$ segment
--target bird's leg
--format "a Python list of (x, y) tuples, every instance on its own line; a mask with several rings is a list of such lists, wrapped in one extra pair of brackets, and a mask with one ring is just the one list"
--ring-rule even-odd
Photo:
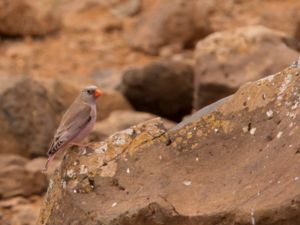
[(50, 156), (49, 156), (42, 171), (42, 173), (46, 173), (48, 168), (48, 166), (54, 158), (55, 154), (54, 154)]

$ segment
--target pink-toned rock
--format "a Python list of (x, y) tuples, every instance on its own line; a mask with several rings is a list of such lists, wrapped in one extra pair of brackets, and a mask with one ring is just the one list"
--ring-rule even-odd
[(193, 0), (186, 1), (184, 0), (175, 0), (173, 1), (160, 1), (152, 7), (149, 11), (145, 11), (141, 18), (137, 18), (136, 22), (127, 38), (130, 46), (131, 46), (135, 49), (141, 50), (147, 53), (157, 55), (161, 46), (165, 45), (178, 44), (184, 47), (186, 46), (193, 45), (194, 41), (207, 35), (210, 31), (210, 27), (206, 16), (207, 12), (205, 11), (196, 10), (197, 1)]
[(41, 35), (45, 35), (54, 31), (58, 30), (60, 27), (60, 20), (57, 15), (54, 15), (54, 10), (53, 6), (56, 2), (52, 0), (35, 1), (31, 0), (2, 0), (0, 3), (0, 34), (4, 35), (13, 36)]
[(39, 166), (36, 165), (36, 160), (32, 161), (27, 160), (27, 159), (20, 156), (15, 155), (1, 154), (0, 157), (0, 198), (6, 198), (16, 196), (29, 196), (35, 194), (40, 194), (45, 191), (47, 186), (47, 182), (46, 175), (41, 173), (41, 169), (44, 167), (40, 167), (41, 163), (38, 164)]
[(277, 31), (261, 26), (251, 26), (241, 28), (213, 33), (204, 39), (198, 42), (195, 51), (196, 66), (195, 68), (196, 92), (195, 108), (198, 109), (221, 98), (233, 93), (243, 84), (247, 82), (259, 79), (270, 74), (278, 72), (287, 66), (299, 57), (298, 45), (295, 39), (279, 31)]

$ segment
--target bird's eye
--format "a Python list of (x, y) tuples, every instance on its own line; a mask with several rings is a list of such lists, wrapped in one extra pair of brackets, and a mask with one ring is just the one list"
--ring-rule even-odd
[(91, 90), (87, 90), (87, 93), (90, 94), (91, 94)]

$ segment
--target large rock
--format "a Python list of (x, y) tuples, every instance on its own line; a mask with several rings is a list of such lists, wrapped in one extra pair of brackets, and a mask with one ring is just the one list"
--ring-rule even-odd
[[(80, 92), (82, 87), (63, 80), (41, 80), (28, 78), (24, 78), (6, 88), (2, 88), (0, 91), (0, 153), (13, 153), (20, 154), (24, 156), (30, 156), (45, 155), (55, 131), (63, 114)], [(113, 110), (120, 109), (130, 109), (131, 107), (124, 97), (119, 92), (111, 91), (107, 91), (103, 97), (97, 102), (98, 114), (98, 119), (103, 119), (109, 115)]]
[(290, 35), (294, 34), (298, 24), (300, 20), (299, 9), (300, 11), (300, 2), (297, 0), (279, 1), (275, 0), (265, 1), (261, 1), (257, 0), (251, 1), (240, 0), (236, 1), (210, 0), (202, 0), (198, 1), (200, 9), (205, 8), (209, 13), (208, 17), (213, 30), (222, 30), (236, 28), (242, 26), (259, 24), (268, 27), (286, 32)]
[(196, 40), (207, 35), (210, 31), (209, 24), (207, 18), (207, 12), (204, 10), (196, 10), (197, 0), (192, 0), (188, 1), (182, 0), (175, 0), (173, 1), (158, 1), (149, 11), (145, 11), (141, 18), (139, 17), (134, 25), (127, 38), (130, 46), (131, 46), (135, 49), (141, 50), (150, 54), (158, 54), (160, 47), (172, 44), (179, 44), (184, 47), (193, 45)]
[(190, 113), (192, 109), (193, 93), (193, 82), (194, 76), (192, 67), (183, 63), (175, 62), (153, 62), (142, 68), (130, 69), (124, 72), (121, 86), (121, 90), (135, 108), (140, 111), (150, 112), (172, 120), (180, 120), (185, 115)]
[[(116, 110), (109, 115), (109, 117), (103, 120), (96, 123), (94, 128), (90, 136), (90, 141), (98, 141), (103, 140), (114, 133), (128, 128), (139, 123), (152, 119), (156, 118), (157, 116), (149, 113), (126, 110)], [(167, 128), (171, 128), (175, 125), (172, 121), (164, 120), (164, 124)]]
[(198, 109), (234, 92), (243, 84), (249, 81), (252, 81), (277, 72), (288, 66), (290, 62), (296, 59), (299, 55), (297, 43), (294, 39), (284, 33), (266, 28), (262, 26), (250, 26), (232, 30), (217, 32), (210, 35), (203, 40), (199, 41), (197, 45), (195, 54), (196, 62), (195, 76), (196, 84), (196, 91), (195, 108)]
[(46, 190), (47, 186), (47, 180), (46, 175), (41, 173), (42, 164), (39, 162), (45, 163), (45, 161), (37, 159), (30, 161), (25, 158), (15, 155), (3, 154), (0, 158), (0, 198), (6, 198), (14, 196), (29, 196), (33, 194), (41, 194)]
[(4, 35), (13, 36), (39, 35), (44, 35), (60, 29), (60, 21), (57, 15), (54, 15), (54, 7), (55, 1), (51, 0), (36, 1), (32, 0), (2, 0), (0, 3), (0, 34)]
[(217, 224), (230, 225), (234, 224), (245, 225), (253, 224), (276, 225), (298, 225), (300, 221), (300, 204), (299, 149), (300, 141), (298, 137), (300, 127), (299, 110), (300, 83), (300, 70), (299, 65), (287, 69), (278, 74), (256, 82), (248, 83), (235, 94), (202, 111), (169, 131), (163, 128), (161, 120), (153, 120), (115, 134), (103, 142), (91, 144), (84, 154), (75, 148), (66, 155), (61, 168), (51, 180), (37, 224), (84, 224), (88, 225), (105, 224), (133, 225), (146, 224), (202, 224), (208, 225)]

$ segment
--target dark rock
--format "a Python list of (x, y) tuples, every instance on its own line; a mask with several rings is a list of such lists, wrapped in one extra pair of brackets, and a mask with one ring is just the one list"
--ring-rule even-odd
[(193, 70), (191, 66), (177, 62), (153, 62), (140, 69), (132, 69), (125, 71), (122, 81), (121, 90), (135, 108), (140, 111), (150, 112), (169, 119), (179, 121), (185, 115), (190, 113), (192, 109), (193, 93)]

